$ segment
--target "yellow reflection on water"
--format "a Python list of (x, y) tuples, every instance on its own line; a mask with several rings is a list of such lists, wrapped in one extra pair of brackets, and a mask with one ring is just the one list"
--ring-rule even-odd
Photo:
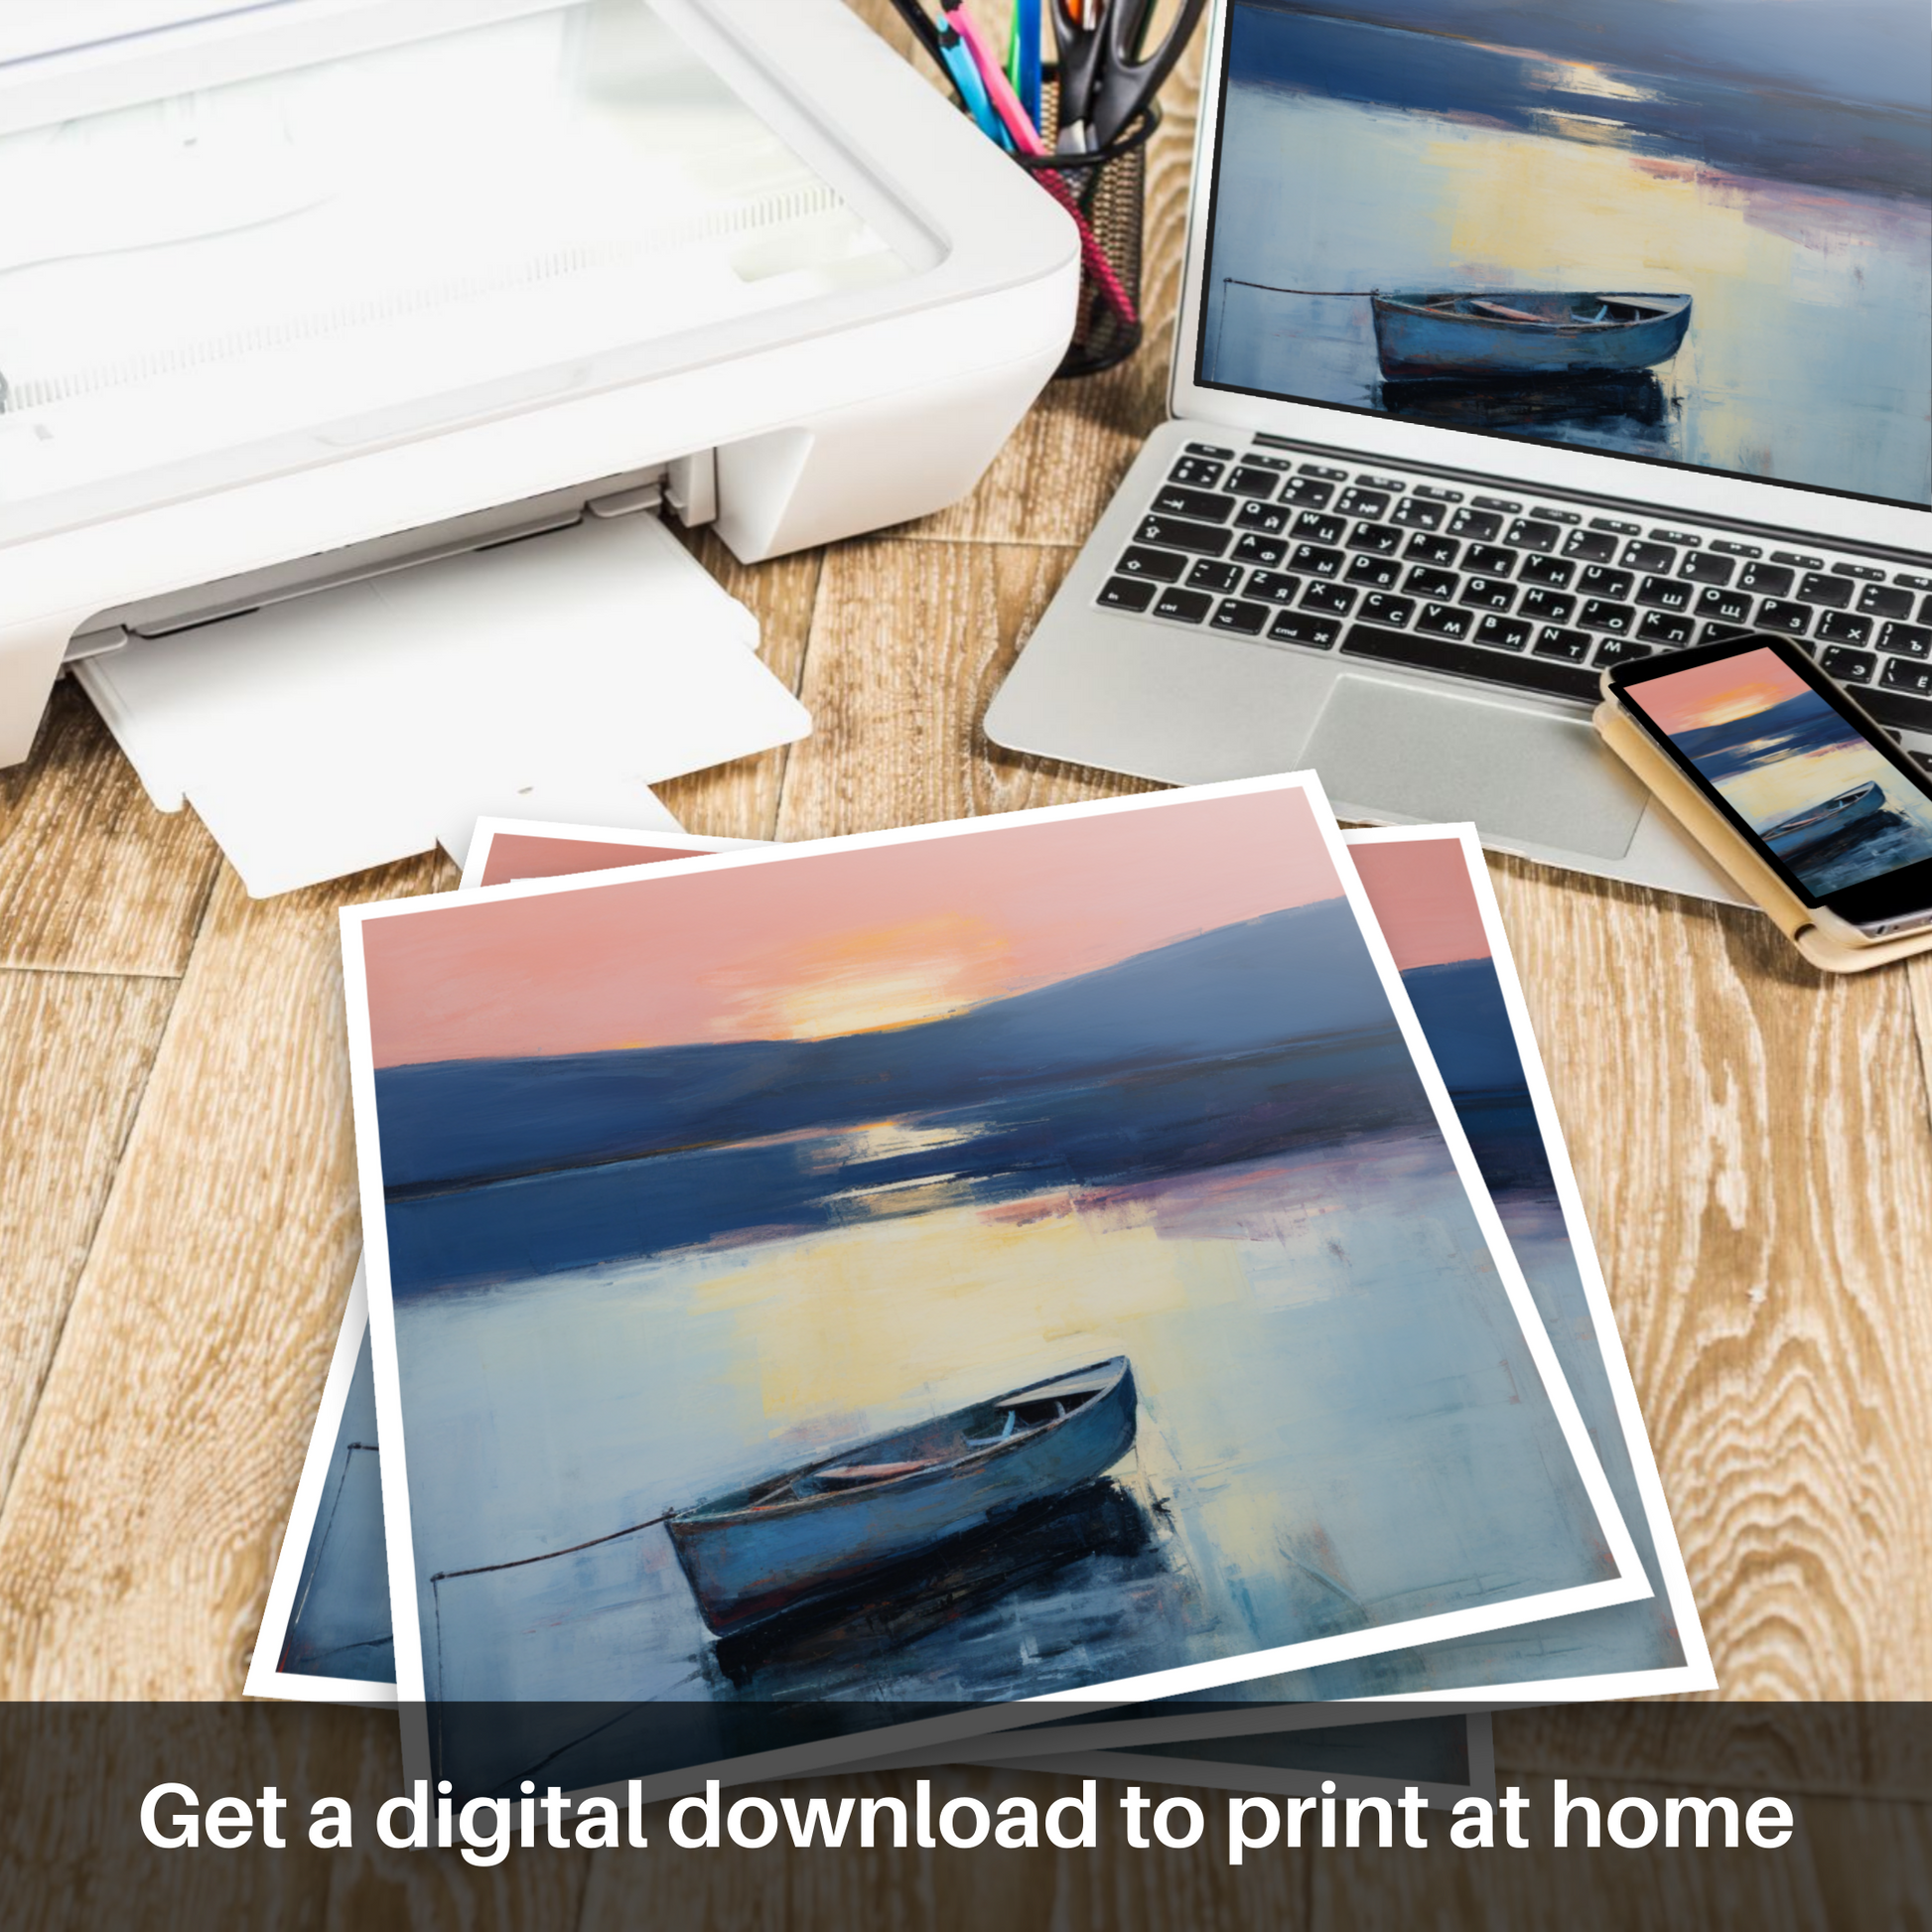
[(1924, 825), (1931, 818), (1924, 799), (1890, 763), (1863, 745), (1843, 745), (1815, 753), (1780, 759), (1719, 783), (1718, 789), (1746, 820), (1761, 831), (1853, 788), (1874, 780), (1880, 784), (1889, 806)]
[(982, 1398), (1060, 1368), (1074, 1368), (1114, 1351), (1152, 1316), (1244, 1294), (1240, 1249), (1228, 1240), (1169, 1241), (1152, 1232), (1098, 1235), (1090, 1222), (1061, 1201), (1031, 1202), (1039, 1218), (989, 1214), (969, 1205), (873, 1221), (860, 1233), (850, 1231), (772, 1245), (700, 1290), (701, 1305), (734, 1309), (759, 1391), (759, 1406), (774, 1438), (803, 1429), (836, 1438), (849, 1426), (843, 1418), (900, 1404), (910, 1392), (929, 1387), (935, 1412), (959, 1389)]

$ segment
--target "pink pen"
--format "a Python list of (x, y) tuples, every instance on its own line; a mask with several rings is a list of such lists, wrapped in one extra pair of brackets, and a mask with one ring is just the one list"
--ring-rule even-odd
[[(1033, 158), (1044, 158), (1049, 152), (1020, 103), (1005, 72), (962, 0), (943, 0), (945, 17), (957, 31), (980, 72), (993, 106), (1019, 151)], [(1139, 326), (1137, 310), (1078, 206), (1073, 192), (1061, 174), (1044, 170), (1035, 176), (1071, 215), (1079, 232), (1084, 265), (1129, 327)]]
[(962, 0), (943, 0), (946, 17), (967, 47), (979, 69), (997, 112), (1022, 152), (1037, 157), (1048, 152), (1019, 100), (1007, 75)]

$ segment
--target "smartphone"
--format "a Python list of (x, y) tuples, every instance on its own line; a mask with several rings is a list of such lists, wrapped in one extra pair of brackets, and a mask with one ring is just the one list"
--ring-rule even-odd
[(1824, 926), (1841, 922), (1866, 941), (1932, 926), (1932, 774), (1925, 771), (1789, 638), (1750, 635), (1618, 665), (1606, 674), (1607, 694), (1661, 751), (1720, 816), (1748, 842)]

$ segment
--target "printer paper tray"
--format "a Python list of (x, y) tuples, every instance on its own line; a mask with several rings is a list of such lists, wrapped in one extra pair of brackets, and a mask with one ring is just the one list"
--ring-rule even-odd
[(483, 813), (647, 828), (665, 823), (650, 783), (794, 740), (810, 730), (806, 711), (755, 655), (759, 626), (648, 513), (605, 519), (360, 581), (85, 659), (72, 666), (162, 810), (193, 803), (254, 896), (270, 896), (425, 851), (438, 841), (461, 861), (476, 818)]

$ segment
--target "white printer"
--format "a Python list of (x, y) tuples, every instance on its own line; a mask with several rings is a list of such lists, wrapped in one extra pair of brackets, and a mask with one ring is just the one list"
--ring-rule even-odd
[[(63, 662), (76, 664), (162, 805), (195, 799), (222, 743), (284, 731), (295, 761), (321, 695), (348, 686), (343, 718), (388, 704), (392, 647), (343, 648), (402, 607), (445, 680), (460, 679), (471, 620), (515, 605), (503, 544), (551, 530), (590, 561), (537, 573), (547, 586), (666, 580), (663, 621), (612, 622), (596, 607), (498, 637), (482, 693), (508, 807), (583, 818), (593, 803), (514, 779), (596, 760), (596, 717), (621, 707), (641, 632), (703, 630), (708, 622), (666, 562), (676, 546), (597, 535), (667, 507), (685, 524), (709, 523), (748, 562), (923, 514), (967, 492), (1056, 365), (1073, 324), (1078, 237), (1054, 203), (836, 0), (115, 0), (46, 6), (13, 0), (0, 27), (0, 765), (23, 759)], [(251, 709), (193, 734), (226, 684), (249, 683)], [(376, 783), (392, 743), (343, 766)], [(302, 883), (327, 854), (251, 890)], [(284, 665), (289, 715), (272, 717)]]

